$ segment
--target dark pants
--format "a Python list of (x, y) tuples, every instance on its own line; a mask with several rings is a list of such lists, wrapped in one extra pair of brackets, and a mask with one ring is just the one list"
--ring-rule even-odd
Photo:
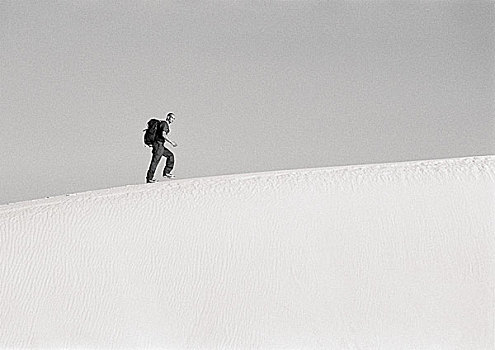
[(156, 169), (162, 157), (162, 156), (167, 158), (166, 164), (162, 174), (170, 173), (174, 166), (174, 155), (171, 151), (164, 147), (164, 144), (161, 142), (154, 142), (153, 146), (151, 162), (147, 174), (147, 180), (153, 179)]

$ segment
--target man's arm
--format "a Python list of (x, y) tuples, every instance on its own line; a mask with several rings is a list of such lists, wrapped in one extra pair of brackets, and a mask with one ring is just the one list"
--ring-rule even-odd
[(168, 122), (167, 124), (164, 120), (162, 123), (162, 137), (164, 138), (165, 142), (169, 142), (173, 147), (176, 147), (177, 145), (176, 143), (168, 138), (167, 135), (170, 129), (169, 130)]
[(176, 145), (178, 144), (168, 138), (166, 135), (163, 135), (163, 139), (164, 138), (166, 142), (168, 142), (174, 147), (178, 146)]

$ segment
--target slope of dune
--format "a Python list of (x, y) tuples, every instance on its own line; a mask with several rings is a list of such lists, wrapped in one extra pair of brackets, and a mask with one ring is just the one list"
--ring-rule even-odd
[(446, 349), (494, 349), (495, 264), (495, 155), (466, 158), (286, 171), (192, 179), (123, 187), (0, 206), (0, 347), (106, 348), (110, 347), (217, 348)]

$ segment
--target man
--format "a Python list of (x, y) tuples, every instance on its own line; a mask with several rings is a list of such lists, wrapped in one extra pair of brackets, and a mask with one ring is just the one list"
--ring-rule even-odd
[(152, 157), (150, 165), (147, 173), (146, 182), (148, 183), (157, 182), (154, 179), (154, 174), (159, 163), (162, 157), (166, 157), (167, 159), (165, 167), (163, 171), (163, 176), (168, 178), (172, 178), (176, 177), (171, 172), (174, 166), (174, 154), (168, 149), (164, 145), (165, 142), (168, 142), (174, 147), (178, 146), (175, 142), (170, 140), (167, 136), (170, 130), (170, 124), (174, 122), (176, 116), (172, 113), (168, 113), (165, 121), (161, 121), (158, 127), (156, 135), (155, 140), (152, 147)]

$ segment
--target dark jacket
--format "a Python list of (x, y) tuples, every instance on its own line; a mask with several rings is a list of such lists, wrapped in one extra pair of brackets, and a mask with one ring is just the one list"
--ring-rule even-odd
[(159, 142), (165, 142), (164, 136), (168, 134), (170, 130), (168, 123), (165, 121), (161, 121), (158, 127), (155, 140)]

